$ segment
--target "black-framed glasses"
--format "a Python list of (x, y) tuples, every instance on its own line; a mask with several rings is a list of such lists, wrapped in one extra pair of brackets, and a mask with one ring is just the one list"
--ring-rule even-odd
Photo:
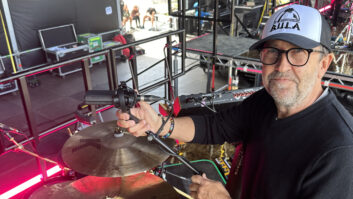
[(272, 65), (277, 63), (281, 57), (284, 52), (288, 61), (291, 65), (296, 66), (304, 66), (308, 61), (311, 53), (314, 52), (324, 53), (324, 51), (315, 50), (311, 49), (296, 48), (292, 48), (287, 50), (283, 50), (272, 47), (266, 47), (259, 49), (260, 53), (260, 61), (265, 65)]

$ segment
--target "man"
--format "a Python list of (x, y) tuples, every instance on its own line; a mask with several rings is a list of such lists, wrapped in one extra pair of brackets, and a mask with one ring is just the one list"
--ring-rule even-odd
[(150, 20), (152, 24), (152, 28), (150, 30), (154, 29), (153, 28), (155, 18), (156, 10), (155, 8), (148, 8), (148, 11), (147, 9), (146, 14), (143, 19), (143, 26), (140, 28), (144, 28), (145, 22), (146, 20)]
[[(169, 121), (160, 135), (164, 136), (170, 134), (171, 138), (178, 139), (182, 141), (209, 144), (228, 142), (242, 141), (245, 147), (242, 169), (242, 178), (241, 199), (296, 199), (300, 198), (321, 199), (332, 198), (347, 199), (353, 197), (353, 121), (352, 117), (337, 100), (332, 91), (321, 88), (321, 81), (334, 56), (330, 53), (330, 29), (327, 23), (317, 10), (309, 7), (298, 5), (292, 5), (278, 11), (270, 17), (263, 31), (262, 39), (251, 46), (251, 49), (260, 49), (260, 59), (263, 64), (262, 73), (264, 88), (248, 98), (240, 105), (228, 110), (212, 115), (175, 118), (173, 122)], [(141, 108), (130, 111), (142, 120), (137, 124), (129, 119), (129, 115), (118, 112), (118, 125), (125, 127), (135, 136), (143, 136), (146, 130), (157, 131), (162, 121), (148, 104), (140, 102)], [(230, 180), (226, 190), (220, 183), (210, 180), (205, 176), (193, 176), (190, 191), (191, 196), (198, 199), (219, 198), (233, 198), (235, 190)], [(231, 173), (230, 179), (235, 176)]]
[(130, 29), (132, 26), (132, 16), (131, 18), (130, 14), (127, 4), (124, 4), (123, 11), (123, 18), (122, 25), (125, 26), (127, 21), (130, 21)]
[(140, 15), (139, 8), (136, 4), (133, 8), (133, 10), (131, 12), (132, 20), (135, 20), (136, 24), (136, 28), (140, 28)]

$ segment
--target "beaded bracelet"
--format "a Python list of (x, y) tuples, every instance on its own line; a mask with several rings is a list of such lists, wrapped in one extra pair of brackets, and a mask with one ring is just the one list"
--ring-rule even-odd
[(172, 133), (174, 129), (174, 119), (172, 116), (170, 119), (171, 122), (169, 130), (167, 134), (163, 136), (164, 139), (170, 137), (170, 136)]

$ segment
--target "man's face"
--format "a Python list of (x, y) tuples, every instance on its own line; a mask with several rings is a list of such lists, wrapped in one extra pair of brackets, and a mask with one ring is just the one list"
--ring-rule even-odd
[[(262, 70), (263, 84), (266, 89), (273, 98), (277, 104), (282, 106), (291, 107), (296, 105), (314, 93), (314, 89), (321, 88), (316, 84), (320, 84), (319, 70), (320, 66), (319, 64), (320, 60), (320, 53), (315, 52), (310, 54), (310, 57), (307, 63), (303, 66), (299, 67), (291, 65), (288, 61), (286, 57), (285, 53), (283, 53), (277, 63), (270, 65), (263, 65)], [(273, 47), (282, 50), (287, 50), (293, 48), (299, 48), (291, 43), (279, 40), (274, 40), (266, 43), (264, 47)], [(320, 47), (316, 47), (315, 50), (320, 50)]]

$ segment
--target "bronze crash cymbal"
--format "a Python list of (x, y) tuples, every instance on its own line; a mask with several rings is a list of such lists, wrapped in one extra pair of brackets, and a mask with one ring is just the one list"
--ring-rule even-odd
[[(75, 181), (54, 192), (49, 188), (45, 189), (51, 194), (43, 195), (43, 191), (41, 196), (48, 196), (39, 198), (55, 199), (83, 199), (81, 198), (90, 199), (159, 199), (173, 199), (180, 198), (176, 191), (167, 183), (160, 178), (149, 173), (141, 173), (130, 176), (113, 178), (109, 177), (102, 177), (88, 176)], [(37, 197), (31, 197), (31, 199), (40, 199)]]
[(67, 186), (74, 181), (64, 181), (66, 182), (54, 183), (56, 184), (50, 183), (52, 184), (46, 184), (41, 187), (32, 193), (28, 198), (29, 199), (40, 199), (49, 198), (54, 197), (52, 196), (58, 193), (58, 192), (62, 192), (62, 191), (66, 185)]
[[(169, 155), (161, 149), (160, 145), (154, 141), (149, 142), (146, 137), (135, 137), (127, 133), (120, 137), (114, 137), (114, 131), (116, 127), (116, 121), (107, 122), (99, 124), (86, 128), (68, 139), (65, 143), (62, 150), (62, 156), (65, 163), (72, 169), (77, 172), (91, 176), (110, 177), (118, 177), (136, 174), (152, 168), (160, 164), (167, 159)], [(166, 139), (165, 142), (168, 146), (172, 147), (175, 143), (175, 141), (171, 139)]]

